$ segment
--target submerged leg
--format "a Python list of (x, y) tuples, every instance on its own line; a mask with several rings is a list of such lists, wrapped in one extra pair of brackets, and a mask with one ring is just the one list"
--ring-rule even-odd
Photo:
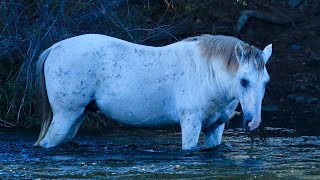
[(180, 124), (182, 133), (182, 149), (185, 150), (190, 150), (196, 148), (198, 141), (201, 129), (202, 124), (200, 119), (197, 119), (192, 117), (188, 117), (188, 118), (183, 119)]
[(213, 147), (221, 144), (222, 136), (224, 130), (225, 124), (225, 123), (222, 124), (218, 126), (219, 127), (209, 129), (205, 129), (203, 132), (204, 136), (204, 148), (211, 148)]
[(239, 115), (240, 113), (236, 111), (235, 110), (239, 102), (239, 101), (235, 99), (222, 111), (219, 118), (215, 120), (215, 122), (209, 125), (203, 130), (204, 138), (204, 147), (207, 148), (211, 148), (213, 147), (221, 144), (222, 135), (224, 130), (225, 124), (227, 122), (236, 115)]
[(50, 126), (44, 138), (40, 141), (39, 145), (46, 148), (53, 147), (67, 142), (71, 140), (72, 140), (78, 129), (82, 120), (81, 116), (82, 117), (84, 112), (84, 108), (82, 108), (77, 111), (62, 111), (55, 113), (54, 113), (52, 121)]
[(72, 140), (75, 136), (79, 129), (84, 119), (87, 114), (87, 112), (83, 112), (85, 113), (82, 113), (78, 119), (76, 121), (74, 125), (70, 130), (69, 134), (68, 135), (68, 139)]

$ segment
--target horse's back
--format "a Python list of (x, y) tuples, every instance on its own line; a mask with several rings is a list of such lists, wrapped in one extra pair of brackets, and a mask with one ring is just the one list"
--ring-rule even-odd
[(172, 119), (171, 113), (167, 111), (172, 108), (174, 99), (172, 89), (175, 80), (171, 77), (174, 71), (171, 67), (177, 62), (168, 60), (169, 52), (164, 52), (162, 48), (139, 45), (103, 35), (90, 34), (75, 37), (57, 43), (51, 47), (51, 52), (45, 64), (45, 73), (47, 90), (50, 102), (57, 105), (57, 109), (62, 108), (77, 108), (77, 106), (85, 106), (93, 100), (95, 100), (100, 110), (115, 119), (127, 124), (142, 125), (154, 125), (161, 124), (159, 120)]

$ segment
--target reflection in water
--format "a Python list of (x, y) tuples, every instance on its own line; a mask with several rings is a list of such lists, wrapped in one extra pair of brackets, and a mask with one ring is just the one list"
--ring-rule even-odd
[(170, 130), (116, 129), (118, 130), (107, 129), (94, 133), (80, 133), (73, 143), (52, 149), (34, 148), (33, 144), (38, 134), (27, 132), (16, 132), (5, 129), (0, 132), (0, 177), (5, 178), (99, 178), (106, 177), (131, 179), (176, 178), (191, 179), (196, 177), (205, 179), (218, 178), (253, 178), (257, 177), (268, 178), (289, 178), (294, 177), (310, 179), (320, 179), (320, 137), (312, 136), (304, 136), (296, 137), (293, 131), (282, 129), (273, 129), (269, 128), (268, 133), (274, 136), (268, 138), (267, 142), (263, 142), (257, 138), (253, 145), (249, 137), (237, 129), (228, 130), (224, 136), (222, 145), (213, 149), (193, 152), (180, 150), (180, 133)]

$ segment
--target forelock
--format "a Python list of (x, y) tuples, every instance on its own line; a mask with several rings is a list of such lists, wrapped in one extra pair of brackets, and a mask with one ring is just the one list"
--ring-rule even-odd
[(247, 45), (249, 44), (245, 44), (244, 53), (244, 59), (246, 63), (252, 63), (256, 68), (258, 72), (264, 71), (265, 63), (263, 59), (263, 52), (257, 48), (253, 46)]

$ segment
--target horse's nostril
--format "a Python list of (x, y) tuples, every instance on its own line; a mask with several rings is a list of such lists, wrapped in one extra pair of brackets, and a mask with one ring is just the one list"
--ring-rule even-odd
[(253, 120), (253, 116), (250, 114), (244, 114), (243, 123), (243, 128), (245, 131), (249, 131), (250, 127), (249, 129), (249, 123)]
[(249, 123), (253, 120), (249, 119), (245, 119), (247, 120), (244, 120), (243, 125), (243, 129), (244, 127), (245, 131), (248, 131), (249, 129)]
[(248, 120), (246, 122), (246, 127), (249, 127), (249, 123), (252, 121)]

